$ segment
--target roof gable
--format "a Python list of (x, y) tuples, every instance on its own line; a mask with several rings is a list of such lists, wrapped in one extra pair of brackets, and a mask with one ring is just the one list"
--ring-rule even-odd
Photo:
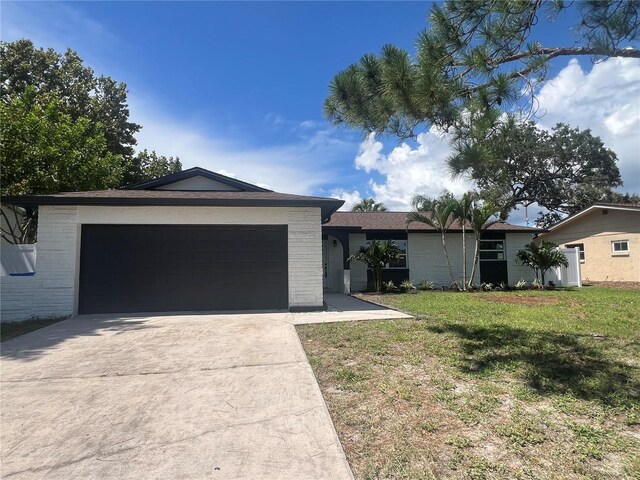
[(640, 213), (640, 204), (603, 203), (597, 203), (580, 211), (568, 217), (549, 227), (548, 230), (553, 232), (586, 216), (597, 210), (613, 210), (635, 212)]
[(198, 167), (194, 167), (187, 170), (168, 175), (149, 181), (143, 182), (125, 187), (128, 190), (161, 190), (184, 191), (229, 191), (252, 192), (268, 192), (270, 190), (245, 182), (217, 173)]

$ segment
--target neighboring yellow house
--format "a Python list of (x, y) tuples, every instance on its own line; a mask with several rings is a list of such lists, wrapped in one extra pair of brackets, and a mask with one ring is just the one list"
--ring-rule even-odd
[(622, 204), (598, 203), (575, 214), (550, 227), (549, 231), (539, 235), (538, 239), (554, 242), (562, 247), (579, 247), (581, 254), (581, 275), (583, 281), (627, 281), (640, 282), (640, 204)]

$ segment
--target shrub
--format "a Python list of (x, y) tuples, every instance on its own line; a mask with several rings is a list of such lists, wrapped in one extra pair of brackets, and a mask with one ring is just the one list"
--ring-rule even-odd
[(383, 291), (391, 293), (394, 292), (398, 291), (398, 289), (392, 280), (388, 280), (390, 281), (383, 283)]
[(480, 285), (480, 290), (483, 291), (490, 291), (494, 289), (494, 285), (491, 283), (486, 282), (482, 282)]
[(538, 244), (534, 242), (525, 245), (524, 249), (518, 251), (516, 255), (516, 260), (523, 265), (530, 266), (536, 273), (536, 280), (538, 277), (538, 273), (540, 273), (541, 279), (541, 288), (544, 288), (545, 282), (545, 274), (553, 268), (563, 266), (567, 268), (569, 264), (565, 255), (557, 249), (558, 245), (552, 242), (543, 241)]
[(516, 288), (519, 289), (523, 289), (526, 287), (527, 283), (522, 277), (515, 285)]
[(434, 287), (434, 282), (424, 280), (419, 283), (417, 288), (420, 290), (426, 291), (427, 290), (432, 290)]
[(411, 281), (407, 279), (402, 282), (399, 287), (401, 291), (406, 292), (412, 291), (416, 290), (416, 288), (412, 283)]

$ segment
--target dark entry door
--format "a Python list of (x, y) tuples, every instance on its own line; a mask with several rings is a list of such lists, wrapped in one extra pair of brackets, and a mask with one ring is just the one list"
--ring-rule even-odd
[(480, 262), (480, 277), (482, 283), (490, 283), (496, 286), (502, 283), (508, 284), (508, 273), (507, 262), (505, 261), (494, 260), (494, 261), (489, 260), (481, 261)]
[(82, 225), (80, 269), (79, 313), (111, 313), (177, 311), (284, 309), (288, 308), (288, 269), (287, 226), (201, 225)]

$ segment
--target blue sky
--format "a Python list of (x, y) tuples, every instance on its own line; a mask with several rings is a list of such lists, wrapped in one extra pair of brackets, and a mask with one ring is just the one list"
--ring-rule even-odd
[[(468, 185), (447, 178), (442, 165), (448, 151), (447, 142), (433, 133), (425, 133), (420, 141), (403, 145), (394, 138), (365, 138), (361, 133), (328, 127), (322, 116), (322, 105), (332, 76), (367, 52), (377, 52), (387, 42), (412, 50), (416, 34), (425, 27), (430, 4), (421, 2), (281, 3), (192, 3), (150, 2), (20, 3), (2, 2), (2, 39), (30, 38), (40, 47), (73, 48), (96, 70), (128, 84), (132, 119), (144, 125), (138, 136), (140, 147), (154, 149), (164, 155), (179, 155), (185, 167), (198, 165), (285, 192), (340, 196), (350, 202), (371, 194), (395, 209), (404, 209), (412, 193), (436, 194), (444, 188), (462, 192)], [(640, 66), (639, 62), (611, 63), (596, 71), (587, 60), (571, 63), (568, 58), (555, 62), (549, 76), (557, 81), (547, 91), (542, 125), (564, 121), (583, 128), (592, 127), (621, 157), (627, 190), (639, 190), (637, 158), (625, 158), (636, 151), (640, 112)], [(609, 88), (621, 90), (617, 98), (602, 94), (595, 111), (568, 103), (558, 110), (559, 98), (574, 98), (576, 89), (587, 89), (580, 98)], [(562, 19), (540, 39), (546, 44), (571, 44), (570, 19)]]

